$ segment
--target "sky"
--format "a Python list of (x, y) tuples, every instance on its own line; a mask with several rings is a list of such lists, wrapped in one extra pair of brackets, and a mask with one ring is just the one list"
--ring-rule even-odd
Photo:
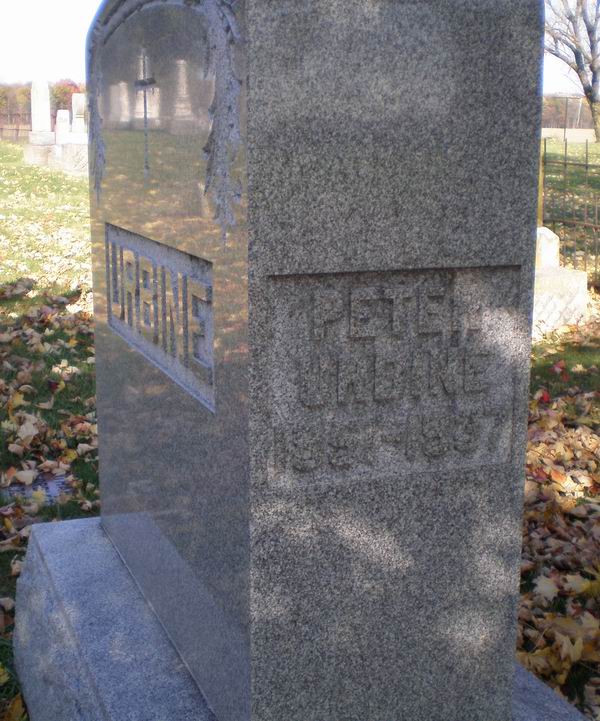
[[(45, 79), (51, 82), (66, 78), (81, 82), (85, 81), (85, 40), (87, 31), (100, 4), (100, 0), (0, 0), (0, 83), (25, 82), (35, 79)], [(582, 94), (576, 77), (569, 75), (566, 66), (557, 59), (546, 56), (544, 72), (544, 94)]]
[(67, 78), (80, 82), (85, 81), (85, 41), (88, 29), (100, 4), (99, 0), (0, 0), (0, 82), (25, 82), (34, 79), (45, 79), (52, 81)]

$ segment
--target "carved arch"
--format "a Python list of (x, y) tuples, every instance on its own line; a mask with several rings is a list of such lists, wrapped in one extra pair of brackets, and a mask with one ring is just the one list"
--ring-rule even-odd
[(204, 149), (207, 162), (205, 193), (211, 193), (215, 203), (215, 219), (221, 227), (224, 236), (235, 223), (234, 205), (240, 202), (241, 190), (233, 178), (231, 171), (241, 146), (240, 109), (240, 99), (242, 80), (236, 73), (235, 60), (236, 46), (243, 42), (237, 13), (240, 2), (236, 0), (108, 0), (99, 11), (88, 36), (87, 53), (88, 75), (88, 100), (90, 123), (91, 173), (97, 198), (100, 198), (106, 160), (101, 118), (98, 105), (102, 82), (102, 70), (99, 51), (119, 27), (137, 13), (149, 9), (168, 6), (177, 6), (197, 12), (207, 18), (209, 37), (209, 69), (215, 73), (215, 95), (209, 111), (212, 123), (207, 144)]

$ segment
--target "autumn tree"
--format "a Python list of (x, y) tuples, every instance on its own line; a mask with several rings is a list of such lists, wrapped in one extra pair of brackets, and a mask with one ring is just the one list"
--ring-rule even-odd
[(21, 85), (14, 88), (14, 98), (18, 112), (23, 113), (30, 113), (31, 107), (31, 85)]
[(8, 88), (4, 86), (0, 86), (0, 114), (8, 112), (9, 107), (9, 92)]
[(599, 44), (600, 0), (546, 0), (546, 51), (564, 62), (577, 74), (592, 114), (596, 140), (600, 143), (600, 48)]
[(68, 79), (64, 79), (53, 84), (51, 88), (51, 94), (55, 110), (62, 109), (71, 109), (71, 99), (73, 94), (80, 92), (80, 86), (75, 81)]

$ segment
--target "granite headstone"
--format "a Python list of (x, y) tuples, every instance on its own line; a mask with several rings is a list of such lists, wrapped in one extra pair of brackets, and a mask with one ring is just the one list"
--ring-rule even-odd
[[(535, 246), (542, 13), (541, 0), (423, 0), (419, 2), (283, 0), (206, 0), (202, 2), (106, 0), (90, 33), (89, 64), (92, 212), (103, 526), (218, 721), (509, 721), (512, 713), (528, 367)], [(148, 121), (148, 104), (133, 104), (156, 86), (160, 88), (160, 132)], [(70, 627), (89, 637), (72, 594), (65, 594)], [(51, 545), (51, 532), (34, 532), (37, 558)], [(76, 562), (48, 565), (58, 589), (62, 570), (84, 568)], [(22, 582), (30, 609), (34, 559)], [(125, 642), (119, 635), (114, 653), (118, 661)], [(95, 593), (93, 617), (104, 618)], [(117, 684), (127, 698), (126, 673)], [(143, 122), (129, 123), (133, 106)]]
[(52, 131), (52, 124), (49, 83), (44, 80), (33, 80), (31, 88), (31, 121), (32, 129), (28, 136), (28, 143), (24, 149), (24, 161), (32, 165), (47, 165), (56, 139), (55, 132)]
[(63, 145), (70, 141), (71, 133), (71, 124), (70, 111), (66, 109), (59, 109), (57, 113), (55, 129), (56, 135), (56, 145)]
[(29, 143), (32, 145), (43, 146), (55, 144), (55, 137), (52, 128), (50, 97), (49, 85), (47, 81), (36, 80), (32, 82), (31, 91), (31, 116), (32, 130), (29, 136)]

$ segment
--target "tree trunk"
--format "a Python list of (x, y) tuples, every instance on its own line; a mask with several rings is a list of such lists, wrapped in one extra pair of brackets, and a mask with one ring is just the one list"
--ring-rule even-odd
[(589, 101), (592, 116), (595, 135), (596, 142), (600, 143), (600, 101)]

